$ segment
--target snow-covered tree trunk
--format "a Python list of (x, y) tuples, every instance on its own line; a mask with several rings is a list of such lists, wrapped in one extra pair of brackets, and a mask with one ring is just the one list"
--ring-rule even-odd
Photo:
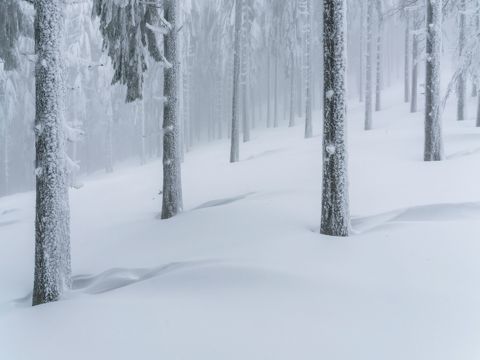
[(305, 122), (305, 138), (311, 138), (313, 135), (312, 112), (312, 58), (311, 60), (312, 52), (312, 47), (313, 43), (312, 34), (312, 7), (311, 0), (306, 0), (306, 16), (305, 37), (306, 41), (305, 48), (305, 61), (306, 65), (305, 82), (305, 99), (306, 103)]
[(381, 0), (377, 0), (377, 41), (376, 64), (376, 73), (375, 106), (375, 111), (381, 111), (381, 97), (383, 77), (383, 45), (384, 25), (383, 12), (381, 4)]
[(35, 24), (35, 47), (37, 55), (37, 60), (35, 73), (36, 87), (36, 112), (35, 121), (36, 143), (36, 209), (35, 232), (35, 268), (33, 298), (33, 305), (45, 303), (58, 300), (71, 285), (69, 202), (68, 196), (65, 135), (65, 126), (63, 116), (63, 99), (64, 95), (63, 76), (63, 62), (61, 50), (63, 27), (62, 0), (35, 0), (36, 19)]
[(272, 126), (271, 115), (271, 50), (267, 48), (267, 100), (266, 98), (267, 104), (267, 119), (266, 123), (268, 129)]
[[(473, 3), (476, 12), (474, 16), (475, 20), (475, 31), (477, 35), (480, 31), (480, 2), (479, 0), (475, 0)], [(477, 97), (478, 95), (478, 89), (477, 80), (474, 78), (472, 82), (472, 97)]]
[(235, 28), (234, 51), (233, 85), (232, 108), (231, 137), (231, 142), (230, 163), (239, 162), (240, 130), (239, 111), (240, 89), (241, 45), (242, 16), (243, 0), (235, 0)]
[[(466, 84), (466, 77), (464, 72), (461, 72), (458, 77), (457, 90), (457, 120), (461, 121), (466, 119), (465, 113), (466, 101), (465, 99), (467, 91)], [(466, 0), (459, 0), (459, 10), (460, 14), (459, 23), (459, 38), (458, 43), (459, 55), (459, 59), (463, 58), (466, 39)]]
[(367, 21), (366, 36), (366, 83), (365, 106), (365, 124), (364, 126), (365, 130), (371, 130), (372, 128), (373, 97), (373, 73), (372, 69), (373, 49), (373, 22), (374, 18), (373, 15), (374, 5), (373, 0), (367, 0), (367, 16), (366, 23)]
[(249, 55), (249, 49), (248, 45), (249, 37), (249, 26), (247, 17), (248, 5), (243, 3), (242, 10), (242, 16), (241, 57), (241, 83), (242, 105), (242, 124), (243, 142), (246, 142), (250, 141), (250, 124), (248, 102), (248, 91)]
[(426, 0), (426, 59), (425, 104), (425, 138), (424, 161), (438, 161), (443, 159), (443, 145), (441, 119), (441, 114), (440, 81), (441, 71), (440, 62), (442, 46), (442, 0)]
[(413, 18), (414, 28), (412, 39), (412, 71), (411, 92), (411, 96), (410, 111), (413, 113), (417, 112), (418, 105), (418, 66), (419, 58), (418, 54), (419, 50), (419, 37), (418, 33), (419, 27), (418, 14), (416, 10), (413, 14)]
[(359, 101), (362, 102), (364, 101), (364, 59), (365, 56), (364, 52), (365, 48), (364, 44), (365, 30), (365, 2), (361, 0), (360, 5), (360, 18), (359, 41), (359, 47), (360, 51), (359, 60), (359, 75), (358, 73), (359, 81)]
[(405, 43), (404, 56), (405, 54), (404, 63), (404, 101), (409, 103), (410, 99), (410, 38), (411, 34), (410, 27), (411, 23), (410, 18), (407, 13), (405, 21)]
[(278, 111), (278, 60), (278, 56), (275, 56), (274, 63), (274, 114), (273, 125), (275, 128), (279, 126)]
[(350, 227), (347, 163), (346, 128), (346, 50), (345, 19), (346, 0), (324, 0), (324, 96), (323, 164), (322, 216), (321, 221), (321, 233), (334, 236), (348, 236)]
[(294, 75), (295, 71), (295, 65), (293, 48), (290, 54), (290, 60), (291, 64), (290, 65), (290, 106), (289, 123), (289, 127), (291, 127), (295, 126), (295, 111), (294, 107), (295, 91), (295, 77)]
[(179, 121), (178, 90), (179, 84), (178, 73), (179, 75), (178, 46), (177, 9), (177, 0), (164, 0), (164, 18), (169, 24), (169, 30), (165, 36), (164, 41), (164, 55), (168, 63), (164, 71), (164, 94), (165, 98), (164, 105), (163, 130), (164, 134), (163, 143), (163, 186), (162, 219), (167, 219), (173, 217), (183, 210), (183, 206), (181, 180), (181, 175), (179, 131)]

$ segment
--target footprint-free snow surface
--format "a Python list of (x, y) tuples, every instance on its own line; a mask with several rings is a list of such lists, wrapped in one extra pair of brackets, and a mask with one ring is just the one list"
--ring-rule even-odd
[[(409, 114), (407, 105), (387, 102), (386, 111), (375, 114), (375, 130), (362, 131), (362, 106), (351, 104), (349, 133), (350, 189), (353, 235), (347, 239), (318, 235), (321, 205), (321, 138), (302, 139), (302, 126), (255, 131), (251, 142), (241, 146), (241, 163), (228, 164), (228, 141), (197, 147), (185, 157), (183, 168), (185, 212), (168, 222), (159, 220), (161, 177), (161, 162), (152, 160), (147, 166), (119, 166), (113, 175), (98, 174), (84, 179), (84, 188), (71, 191), (73, 289), (59, 302), (32, 308), (30, 302), (33, 274), (34, 234), (34, 193), (26, 193), (0, 199), (0, 359), (5, 360), (359, 360), (474, 360), (480, 359), (480, 132), (471, 120), (458, 124), (445, 115), (446, 162), (422, 163), (423, 113)], [(320, 134), (320, 114), (316, 114), (315, 131)]]

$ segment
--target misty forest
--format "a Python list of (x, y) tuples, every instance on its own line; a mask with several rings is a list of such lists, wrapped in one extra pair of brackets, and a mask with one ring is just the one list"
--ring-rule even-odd
[(0, 0), (0, 360), (154, 360), (479, 360), (480, 351), (480, 0)]

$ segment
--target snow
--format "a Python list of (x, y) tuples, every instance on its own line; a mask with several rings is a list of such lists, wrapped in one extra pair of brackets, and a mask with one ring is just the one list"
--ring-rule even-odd
[(472, 120), (455, 122), (455, 100), (448, 101), (444, 127), (447, 161), (423, 163), (423, 111), (410, 115), (408, 104), (400, 104), (402, 89), (385, 92), (385, 110), (374, 114), (374, 130), (363, 132), (363, 104), (349, 103), (349, 165), (353, 236), (345, 239), (318, 235), (321, 206), (321, 153), (319, 113), (314, 113), (315, 137), (303, 140), (303, 126), (254, 131), (251, 142), (242, 145), (241, 162), (228, 164), (228, 140), (196, 148), (186, 155), (183, 169), (185, 213), (166, 221), (157, 219), (161, 206), (161, 161), (153, 162), (142, 167), (122, 166), (113, 174), (99, 174), (83, 179), (84, 188), (71, 191), (72, 261), (75, 288), (63, 301), (30, 308), (34, 253), (34, 193), (24, 193), (0, 199), (0, 358), (20, 360), (141, 359), (277, 360), (306, 359), (375, 360), (478, 359), (480, 331), (480, 226), (479, 146), (480, 132)]

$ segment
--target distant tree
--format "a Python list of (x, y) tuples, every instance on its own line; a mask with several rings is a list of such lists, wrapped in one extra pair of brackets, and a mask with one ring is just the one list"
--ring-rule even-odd
[(373, 73), (372, 69), (373, 55), (373, 33), (374, 11), (375, 0), (366, 0), (367, 5), (366, 24), (366, 63), (365, 67), (366, 77), (365, 105), (365, 124), (364, 126), (365, 130), (371, 130), (373, 125), (372, 126), (373, 108)]
[(304, 20), (304, 26), (305, 48), (304, 56), (305, 60), (305, 105), (306, 109), (305, 114), (305, 138), (311, 138), (313, 135), (312, 110), (312, 58), (312, 48), (313, 44), (312, 33), (312, 0), (303, 0)]
[(231, 133), (231, 143), (230, 162), (234, 163), (239, 161), (239, 152), (240, 132), (239, 109), (240, 80), (241, 50), (241, 37), (243, 5), (243, 0), (235, 0), (235, 29), (234, 52), (233, 86), (232, 114)]
[[(464, 55), (466, 40), (467, 25), (466, 16), (466, 0), (458, 0), (459, 22), (459, 31), (458, 46), (459, 58), (461, 59)], [(457, 120), (461, 121), (466, 119), (465, 111), (466, 105), (466, 95), (467, 91), (466, 84), (466, 75), (463, 71), (459, 75), (457, 82)]]

